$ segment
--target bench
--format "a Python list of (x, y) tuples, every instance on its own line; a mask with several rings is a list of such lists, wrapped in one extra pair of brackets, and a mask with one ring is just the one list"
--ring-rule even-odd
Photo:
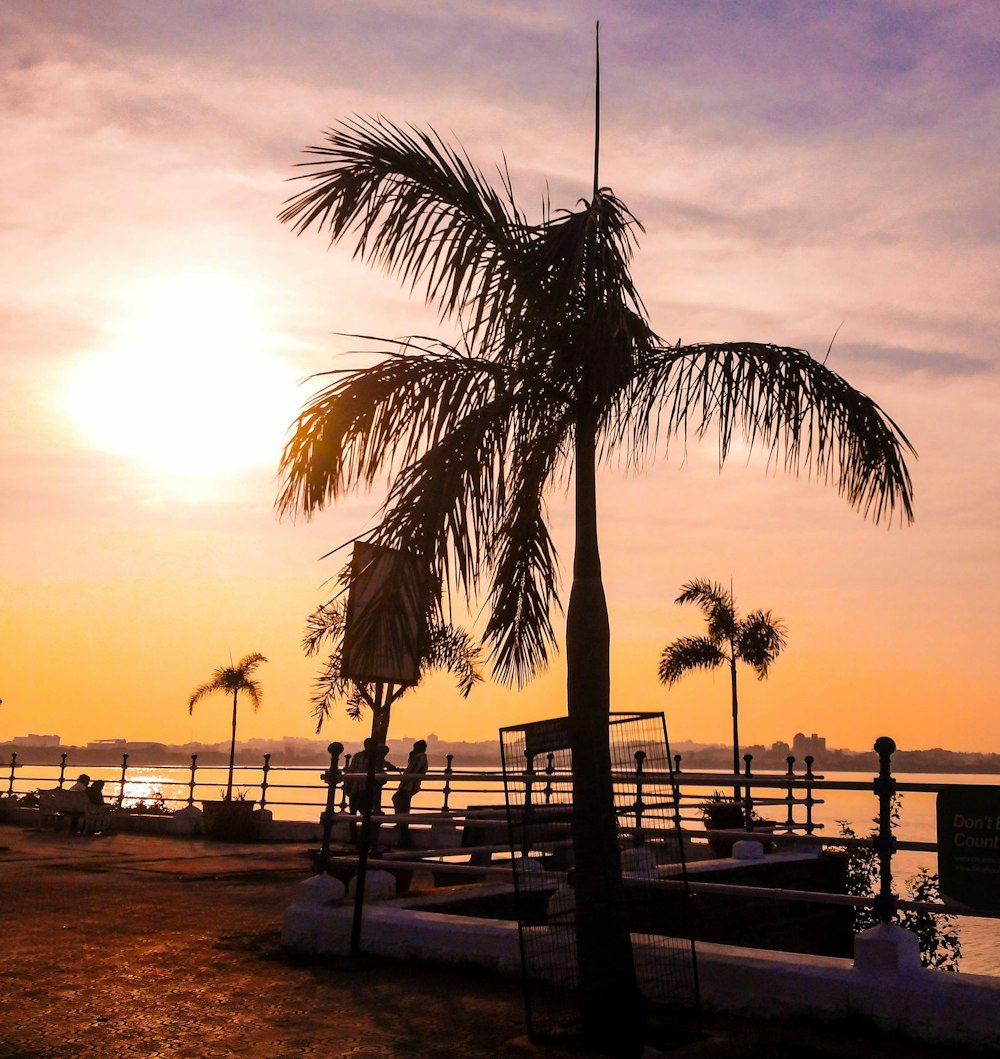
[(73, 791), (58, 788), (39, 792), (38, 796), (41, 827), (49, 825), (58, 829), (61, 820), (65, 818), (71, 827), (79, 821), (81, 833), (105, 831), (110, 827), (111, 813), (109, 807), (92, 803), (89, 798), (86, 791)]

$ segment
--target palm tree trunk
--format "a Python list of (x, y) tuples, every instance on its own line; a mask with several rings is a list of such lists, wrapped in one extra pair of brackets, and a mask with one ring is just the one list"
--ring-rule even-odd
[(226, 800), (231, 802), (232, 798), (235, 758), (235, 751), (237, 727), (237, 720), (238, 690), (234, 690), (232, 721), (232, 729), (227, 786)]
[(640, 1054), (643, 1031), (642, 1001), (636, 981), (618, 845), (609, 744), (610, 683), (610, 633), (607, 606), (602, 582), (597, 530), (595, 424), (578, 422), (576, 449), (576, 542), (574, 576), (567, 616), (567, 680), (569, 725), (573, 764), (573, 836), (580, 1013), (587, 1045), (614, 1055)]

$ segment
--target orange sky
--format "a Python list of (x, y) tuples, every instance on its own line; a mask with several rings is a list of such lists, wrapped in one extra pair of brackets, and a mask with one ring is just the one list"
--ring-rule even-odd
[[(353, 347), (336, 333), (443, 333), (425, 307), (318, 236), (296, 238), (275, 219), (302, 148), (338, 119), (362, 112), (433, 126), (459, 140), (487, 172), (505, 155), (528, 214), (549, 185), (554, 205), (571, 206), (589, 191), (592, 21), (603, 16), (603, 177), (646, 225), (634, 268), (655, 329), (669, 341), (767, 340), (823, 353), (840, 327), (828, 364), (881, 404), (915, 443), (916, 525), (888, 529), (867, 524), (828, 488), (771, 474), (756, 457), (717, 470), (713, 446), (673, 452), (639, 477), (609, 466), (601, 478), (601, 539), (613, 630), (613, 691), (616, 708), (666, 709), (672, 740), (726, 741), (730, 724), (726, 676), (693, 675), (668, 694), (655, 680), (659, 652), (668, 640), (700, 629), (698, 614), (671, 602), (687, 578), (732, 579), (742, 606), (770, 608), (787, 622), (790, 644), (763, 685), (743, 673), (741, 731), (747, 743), (819, 731), (833, 744), (861, 748), (887, 733), (901, 746), (1000, 751), (995, 684), (1000, 506), (997, 476), (998, 172), (998, 7), (985, 2), (615, 4), (459, 3), (223, 5), (12, 0), (0, 10), (5, 178), (0, 261), (0, 463), (3, 608), (0, 737), (55, 731), (67, 742), (120, 736), (168, 741), (225, 739), (229, 720), (221, 698), (187, 714), (187, 694), (231, 655), (263, 651), (264, 709), (241, 719), (241, 737), (312, 734), (307, 704), (315, 665), (298, 647), (304, 622), (337, 564), (319, 557), (366, 525), (382, 496), (359, 497), (309, 523), (277, 522), (272, 509), (281, 435), (311, 386), (298, 383)], [(498, 727), (564, 711), (561, 659), (523, 692), (489, 685), (464, 702), (439, 678), (398, 704), (395, 734), (489, 739)], [(553, 495), (551, 510), (565, 571), (570, 560), (566, 498)], [(325, 733), (355, 739), (359, 728), (336, 717)]]

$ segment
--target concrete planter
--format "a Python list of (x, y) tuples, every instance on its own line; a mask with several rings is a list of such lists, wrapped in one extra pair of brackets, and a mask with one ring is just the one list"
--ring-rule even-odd
[(259, 836), (259, 826), (255, 811), (255, 803), (250, 801), (230, 800), (202, 801), (202, 808), (204, 816), (204, 829), (206, 837), (218, 841), (256, 841)]

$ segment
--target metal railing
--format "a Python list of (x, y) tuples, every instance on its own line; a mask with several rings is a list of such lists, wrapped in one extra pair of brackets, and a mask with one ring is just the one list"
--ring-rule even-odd
[[(796, 891), (766, 891), (775, 897), (874, 906), (881, 922), (890, 922), (898, 908), (952, 915), (961, 913), (945, 905), (903, 900), (893, 892), (893, 857), (902, 850), (937, 853), (936, 842), (897, 840), (891, 825), (892, 796), (903, 792), (938, 793), (943, 783), (900, 782), (890, 773), (894, 742), (883, 736), (874, 746), (880, 771), (871, 781), (831, 780), (814, 772), (814, 758), (806, 756), (803, 770), (796, 772), (796, 758), (788, 756), (786, 773), (753, 773), (751, 754), (744, 755), (744, 773), (685, 771), (681, 755), (674, 755), (672, 772), (649, 770), (645, 751), (635, 751), (636, 769), (613, 774), (620, 817), (632, 819), (634, 831), (642, 830), (645, 815), (658, 806), (644, 801), (644, 791), (669, 779), (677, 791), (685, 833), (698, 840), (710, 833), (736, 839), (760, 828), (758, 809), (777, 811), (783, 818), (767, 821), (769, 842), (874, 849), (879, 860), (879, 891), (871, 899), (816, 893), (795, 897)], [(340, 743), (332, 743), (330, 766), (322, 772), (315, 766), (271, 765), (271, 754), (264, 754), (260, 766), (236, 765), (236, 783), (264, 809), (285, 813), (302, 810), (298, 817), (332, 823), (336, 816), (351, 817), (342, 778), (351, 761)], [(127, 752), (118, 764), (84, 766), (90, 773), (108, 773), (109, 802), (120, 809), (151, 798), (168, 811), (195, 805), (223, 788), (228, 766), (199, 764), (197, 753), (185, 765), (131, 766)], [(465, 810), (479, 802), (497, 806), (499, 819), (504, 801), (504, 775), (497, 769), (458, 769), (449, 753), (444, 768), (428, 771), (407, 819), (429, 823), (441, 820), (460, 822)], [(824, 825), (815, 818), (824, 791), (868, 791), (878, 800), (877, 831), (871, 839), (818, 835)], [(0, 797), (21, 798), (43, 783), (61, 788), (72, 781), (68, 753), (62, 753), (59, 765), (27, 764), (14, 752), (0, 776)], [(537, 793), (538, 804), (565, 803), (571, 799), (572, 775), (554, 767), (551, 753), (543, 766), (530, 759), (518, 779)], [(703, 821), (707, 792), (730, 789), (739, 795), (728, 800), (741, 809), (742, 827), (712, 832), (689, 826)], [(175, 773), (162, 784), (174, 790), (170, 795), (151, 796), (145, 774), (154, 771)], [(398, 773), (381, 773), (378, 777), (386, 792), (393, 790)], [(698, 888), (732, 890), (748, 895), (749, 889), (699, 882)]]

